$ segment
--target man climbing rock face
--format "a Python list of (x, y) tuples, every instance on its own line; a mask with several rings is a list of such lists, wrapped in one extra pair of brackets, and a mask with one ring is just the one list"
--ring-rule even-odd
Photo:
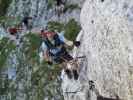
[(26, 16), (22, 19), (22, 23), (28, 30), (30, 27), (30, 23), (31, 25), (30, 20), (32, 20), (32, 17)]
[(45, 44), (44, 57), (44, 58), (47, 62), (47, 63), (51, 65), (53, 63), (61, 64), (61, 66), (64, 66), (65, 71), (69, 78), (72, 78), (72, 74), (73, 73), (75, 79), (77, 80), (78, 78), (78, 74), (77, 69), (71, 69), (73, 70), (72, 73), (71, 72), (72, 71), (67, 68), (66, 67), (67, 64), (65, 64), (73, 60), (73, 58), (68, 52), (66, 48), (67, 43), (69, 46), (71, 45), (72, 46), (74, 45), (78, 47), (80, 44), (80, 42), (78, 41), (73, 42), (69, 41), (69, 44), (68, 44), (68, 40), (67, 40), (62, 36), (58, 34), (55, 32), (51, 32), (42, 30), (41, 33), (41, 37), (43, 37), (43, 40)]
[(59, 16), (63, 13), (65, 2), (64, 2), (61, 0), (56, 0), (56, 6), (55, 10), (58, 16)]

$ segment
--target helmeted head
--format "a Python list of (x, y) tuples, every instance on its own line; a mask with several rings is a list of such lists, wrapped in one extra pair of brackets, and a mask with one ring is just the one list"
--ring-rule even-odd
[(42, 30), (41, 31), (41, 36), (44, 38), (52, 38), (53, 37), (55, 33), (53, 32)]
[(47, 38), (53, 38), (54, 34), (54, 32), (47, 32), (45, 33)]

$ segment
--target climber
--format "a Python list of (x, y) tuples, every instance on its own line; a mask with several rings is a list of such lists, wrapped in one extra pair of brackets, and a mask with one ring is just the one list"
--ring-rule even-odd
[(56, 1), (57, 6), (61, 6), (59, 5), (63, 4), (62, 0), (56, 0)]
[(61, 13), (63, 13), (65, 2), (64, 2), (61, 0), (56, 0), (56, 4), (55, 11), (56, 11), (58, 16), (60, 16)]
[(8, 30), (11, 35), (16, 35), (17, 33), (17, 29), (15, 28), (9, 28)]
[(30, 29), (31, 27), (31, 23), (32, 17), (26, 16), (22, 19), (21, 25), (22, 23), (22, 27), (23, 25), (27, 28), (25, 29)]
[(19, 33), (24, 29), (17, 27), (19, 28), (13, 27), (9, 28), (8, 27), (8, 31), (11, 35), (16, 36), (16, 39), (18, 39), (19, 35), (18, 37), (19, 34), (17, 33)]
[[(47, 62), (47, 63), (51, 65), (52, 64), (54, 63), (61, 64), (61, 66), (65, 66), (64, 65), (66, 66), (66, 63), (71, 62), (73, 60), (74, 60), (72, 56), (68, 53), (66, 48), (67, 46), (71, 46), (75, 45), (77, 48), (80, 44), (80, 42), (78, 41), (74, 41), (74, 42), (66, 40), (63, 36), (64, 35), (59, 34), (56, 32), (51, 32), (42, 30), (41, 33), (41, 37), (42, 37), (45, 44), (44, 58)], [(71, 71), (69, 69), (65, 68), (64, 68), (69, 78), (72, 78)], [(76, 69), (73, 69), (74, 78), (77, 79), (78, 79), (78, 73)]]
[(117, 98), (111, 98), (102, 96), (99, 91), (96, 87), (94, 81), (92, 80), (90, 80), (88, 81), (89, 85), (89, 89), (95, 93), (97, 98), (97, 100), (121, 100), (117, 94), (115, 94), (115, 97)]

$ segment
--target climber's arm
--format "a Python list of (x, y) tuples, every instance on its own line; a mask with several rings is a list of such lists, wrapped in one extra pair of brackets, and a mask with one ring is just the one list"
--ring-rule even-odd
[(64, 37), (64, 33), (63, 32), (58, 34), (61, 41), (63, 41), (66, 45), (70, 47), (73, 46), (73, 42), (69, 40)]
[(69, 40), (67, 40), (66, 37), (64, 41), (66, 45), (72, 47), (73, 46), (73, 42)]
[(47, 49), (45, 53), (44, 51), (44, 57), (45, 61), (51, 61), (51, 56), (50, 58), (49, 54)]
[(60, 33), (59, 36), (60, 40), (64, 42), (66, 45), (66, 46), (71, 47), (75, 46), (78, 47), (80, 46), (80, 41), (71, 41), (65, 38), (63, 33)]
[(47, 64), (52, 65), (53, 63), (51, 57), (50, 58), (49, 54), (47, 50), (44, 54), (44, 58)]
[(47, 47), (44, 41), (41, 46), (41, 48), (43, 52), (43, 57), (45, 61), (51, 61), (51, 57), (49, 56), (49, 52)]

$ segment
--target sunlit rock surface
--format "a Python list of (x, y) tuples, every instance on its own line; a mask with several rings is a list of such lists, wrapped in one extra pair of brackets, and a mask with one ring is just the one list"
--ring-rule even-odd
[[(74, 54), (74, 55), (78, 56), (79, 55), (85, 55), (87, 60), (83, 60), (81, 65), (81, 69), (80, 76), (78, 82), (75, 83), (67, 81), (64, 77), (64, 81), (64, 87), (63, 87), (65, 95), (65, 100), (96, 100), (96, 95), (93, 91), (89, 90), (88, 82), (89, 80), (93, 80), (97, 89), (102, 96), (110, 98), (116, 98), (116, 94), (117, 95), (123, 100), (133, 100), (133, 44), (132, 46), (133, 40), (133, 31), (132, 27), (133, 15), (133, 1), (131, 0), (86, 0), (85, 4), (83, 6), (81, 13), (81, 17), (82, 33), (80, 33), (78, 39), (81, 40), (81, 45), (79, 49), (78, 48)], [(67, 89), (71, 92), (71, 91), (75, 91), (75, 84), (78, 87), (80, 92), (73, 93), (69, 93), (65, 93), (65, 89)], [(85, 87), (85, 88), (80, 91), (80, 87)], [(68, 83), (66, 82), (70, 82), (68, 87)], [(70, 90), (69, 87), (73, 87), (74, 88), (70, 88)], [(67, 85), (65, 88), (65, 84)]]

